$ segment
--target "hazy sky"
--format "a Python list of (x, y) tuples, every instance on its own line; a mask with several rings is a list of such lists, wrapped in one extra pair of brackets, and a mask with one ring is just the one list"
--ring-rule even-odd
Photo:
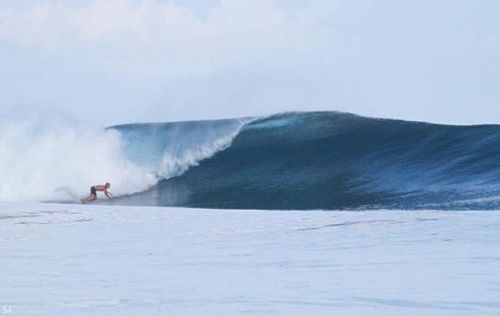
[(216, 118), (264, 114), (288, 110), (342, 110), (366, 115), (450, 123), (500, 123), (500, 1), (496, 0), (181, 0), (177, 1), (101, 0), (55, 1), (41, 0), (0, 0), (0, 109), (15, 106), (34, 107), (51, 112), (58, 108), (82, 120), (105, 125), (127, 122)]

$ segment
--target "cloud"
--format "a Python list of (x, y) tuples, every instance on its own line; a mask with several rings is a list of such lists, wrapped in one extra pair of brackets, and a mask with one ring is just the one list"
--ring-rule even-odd
[[(300, 73), (321, 55), (327, 56), (333, 30), (327, 26), (335, 1), (316, 0), (310, 1), (297, 0), (296, 6), (289, 5), (294, 1), (272, 0), (224, 0), (215, 2), (201, 15), (194, 7), (171, 1), (92, 0), (80, 2), (43, 1), (17, 7), (0, 4), (0, 43), (5, 59), (0, 64), (4, 71), (0, 78), (0, 84), (11, 88), (8, 94), (0, 97), (0, 103), (27, 104), (42, 108), (49, 106), (63, 107), (86, 120), (100, 120), (109, 124), (123, 121), (184, 119), (205, 117), (210, 118), (239, 114), (235, 107), (247, 107), (240, 116), (276, 111), (269, 108), (271, 101), (264, 101), (258, 106), (247, 101), (268, 90), (263, 84), (269, 76), (277, 78), (273, 72)], [(252, 80), (262, 81), (255, 85)]]
[[(320, 34), (326, 30), (321, 30), (318, 18), (323, 12), (311, 5), (303, 11), (291, 14), (280, 7), (278, 1), (260, 0), (225, 0), (210, 8), (205, 20), (190, 9), (172, 2), (117, 0), (93, 0), (82, 6), (73, 6), (59, 2), (47, 2), (20, 9), (0, 8), (0, 43), (4, 45), (15, 45), (27, 49), (36, 49), (50, 55), (69, 55), (83, 53), (91, 58), (92, 66), (104, 67), (113, 71), (152, 72), (159, 71), (162, 75), (187, 76), (199, 73), (207, 73), (236, 65), (280, 61), (291, 55), (310, 51), (322, 44)], [(319, 1), (324, 8), (326, 2)]]
[(84, 0), (73, 1), (50, 0), (5, 0), (0, 3), (0, 85), (5, 90), (0, 96), (0, 106), (23, 104), (42, 108), (58, 107), (82, 119), (107, 124), (135, 121), (194, 119), (254, 115), (285, 110), (345, 110), (367, 115), (445, 122), (500, 122), (500, 110), (491, 110), (500, 96), (496, 86), (500, 65), (500, 24), (495, 14), (500, 8), (498, 1), (486, 0), (481, 3), (454, 0), (432, 1), (355, 0), (351, 1), (327, 0)]

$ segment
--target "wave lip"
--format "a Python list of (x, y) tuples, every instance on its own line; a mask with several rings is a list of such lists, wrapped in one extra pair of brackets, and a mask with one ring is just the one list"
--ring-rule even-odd
[(132, 124), (115, 126), (110, 128), (119, 132), (124, 140), (126, 153), (133, 162), (155, 174), (159, 180), (165, 180), (180, 175), (190, 168), (198, 165), (199, 162), (212, 156), (216, 153), (228, 147), (244, 125), (252, 119), (247, 118), (243, 119), (233, 119), (206, 121), (199, 121), (164, 123)]
[[(452, 126), (393, 120), (367, 118), (346, 113), (332, 112), (306, 112), (281, 114), (247, 121), (229, 120), (199, 123), (189, 122), (169, 127), (169, 133), (176, 136), (162, 143), (156, 173), (163, 176), (161, 181), (148, 191), (113, 201), (113, 203), (143, 205), (170, 205), (211, 208), (269, 209), (420, 209), (424, 208), (445, 209), (499, 209), (500, 203), (496, 198), (500, 189), (500, 170), (498, 157), (500, 153), (500, 125)], [(191, 156), (182, 154), (186, 148), (199, 154)], [(139, 129), (151, 129), (152, 125), (134, 126)], [(156, 140), (149, 150), (158, 149)], [(200, 149), (203, 143), (208, 144), (208, 150)], [(128, 139), (127, 131), (118, 129)], [(168, 152), (174, 152), (176, 158), (171, 158)]]

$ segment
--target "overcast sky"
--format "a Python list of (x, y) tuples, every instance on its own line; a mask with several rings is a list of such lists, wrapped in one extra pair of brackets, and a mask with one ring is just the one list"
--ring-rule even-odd
[(0, 109), (15, 106), (33, 107), (52, 112), (62, 109), (71, 116), (96, 124), (107, 125), (126, 122), (204, 119), (265, 114), (290, 110), (341, 110), (365, 115), (447, 123), (500, 123), (500, 0), (182, 0), (176, 1), (98, 0), (51, 1), (45, 0), (0, 0)]

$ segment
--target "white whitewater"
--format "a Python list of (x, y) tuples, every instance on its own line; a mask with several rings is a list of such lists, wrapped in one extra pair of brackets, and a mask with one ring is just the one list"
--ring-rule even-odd
[(123, 143), (118, 132), (109, 130), (56, 124), (37, 119), (20, 121), (0, 121), (0, 173), (2, 177), (0, 184), (0, 201), (24, 201), (69, 200), (76, 199), (88, 193), (90, 186), (97, 183), (112, 182), (114, 193), (121, 194), (142, 191), (155, 184), (156, 180), (153, 174), (144, 170), (127, 159), (123, 151)]

